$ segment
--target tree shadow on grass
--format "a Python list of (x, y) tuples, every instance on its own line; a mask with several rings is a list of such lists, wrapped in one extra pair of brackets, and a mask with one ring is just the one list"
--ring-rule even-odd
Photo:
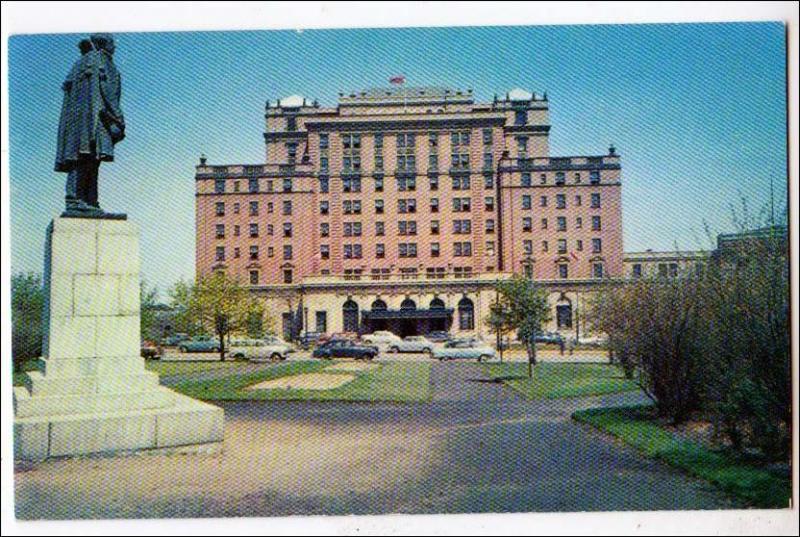
[(529, 377), (521, 375), (512, 375), (508, 376), (502, 376), (490, 378), (482, 378), (466, 379), (467, 382), (471, 382), (493, 384), (499, 384), (507, 381), (522, 380), (528, 380)]

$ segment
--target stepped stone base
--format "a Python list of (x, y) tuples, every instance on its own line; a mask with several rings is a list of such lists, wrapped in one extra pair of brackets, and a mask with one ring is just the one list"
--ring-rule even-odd
[(48, 229), (45, 256), (45, 332), (40, 370), (28, 373), (24, 386), (14, 388), (14, 410), (15, 458), (32, 460), (64, 456), (217, 444), (223, 440), (223, 412), (220, 408), (189, 398), (159, 385), (157, 375), (144, 369), (144, 360), (140, 357), (139, 264), (138, 230), (134, 224), (120, 219), (56, 218)]
[[(223, 440), (223, 409), (182, 395), (160, 386), (157, 392), (169, 404), (158, 408), (52, 415), (41, 415), (15, 419), (14, 425), (15, 459), (38, 460), (57, 457), (149, 449), (157, 449), (218, 443)], [(14, 394), (17, 404), (32, 400), (25, 388), (17, 387)]]

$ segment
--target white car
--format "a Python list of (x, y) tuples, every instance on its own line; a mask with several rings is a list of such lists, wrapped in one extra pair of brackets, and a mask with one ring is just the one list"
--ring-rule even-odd
[(435, 344), (423, 336), (408, 336), (399, 342), (393, 343), (389, 345), (388, 351), (398, 353), (403, 352), (416, 353), (420, 353), (424, 352), (431, 353)]
[(388, 331), (377, 331), (371, 334), (366, 334), (361, 336), (361, 341), (367, 344), (377, 346), (379, 350), (383, 351), (390, 348), (394, 345), (398, 345), (404, 341), (401, 338), (393, 333)]
[(243, 358), (252, 361), (275, 361), (286, 360), (288, 355), (295, 350), (291, 345), (274, 336), (267, 336), (262, 339), (248, 339), (233, 341), (227, 355), (236, 358)]
[(441, 361), (459, 359), (474, 359), (480, 362), (496, 358), (496, 353), (494, 348), (476, 339), (461, 339), (448, 342), (443, 346), (438, 348), (434, 348), (431, 354), (432, 358), (437, 359)]

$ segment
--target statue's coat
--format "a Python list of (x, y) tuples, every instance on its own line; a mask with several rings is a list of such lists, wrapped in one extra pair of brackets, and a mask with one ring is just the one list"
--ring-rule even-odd
[(101, 161), (113, 161), (114, 153), (114, 144), (123, 139), (125, 126), (120, 104), (121, 90), (121, 77), (110, 56), (99, 50), (92, 50), (83, 55), (74, 65), (63, 84), (64, 97), (59, 125), (55, 171), (67, 172), (73, 169), (80, 158), (91, 158)]

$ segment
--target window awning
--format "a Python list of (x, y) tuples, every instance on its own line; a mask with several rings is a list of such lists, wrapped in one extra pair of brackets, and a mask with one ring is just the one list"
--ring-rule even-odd
[(367, 310), (362, 312), (363, 320), (376, 319), (419, 319), (442, 318), (447, 318), (452, 316), (454, 311), (452, 308), (436, 308), (432, 309), (411, 309), (389, 310)]

